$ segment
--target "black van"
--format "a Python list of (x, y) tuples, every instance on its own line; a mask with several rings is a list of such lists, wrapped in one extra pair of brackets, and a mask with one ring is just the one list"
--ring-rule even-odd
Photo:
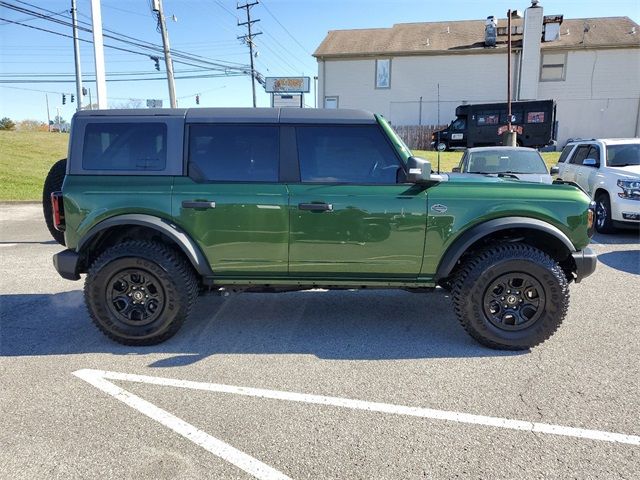
[[(502, 137), (501, 126), (506, 130), (507, 120), (507, 102), (503, 103), (459, 105), (456, 109), (456, 118), (447, 128), (433, 133), (432, 138), (432, 146), (440, 150), (446, 150), (484, 146), (495, 146), (502, 145)], [(539, 148), (555, 143), (555, 120), (556, 106), (554, 100), (541, 100), (539, 101), (528, 101), (512, 102), (512, 123), (518, 131), (517, 142), (519, 146)]]

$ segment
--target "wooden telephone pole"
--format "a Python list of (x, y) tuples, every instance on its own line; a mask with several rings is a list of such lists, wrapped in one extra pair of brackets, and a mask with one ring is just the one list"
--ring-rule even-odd
[(256, 0), (251, 3), (246, 3), (243, 5), (238, 5), (236, 9), (245, 9), (247, 21), (245, 22), (238, 22), (238, 26), (247, 26), (248, 34), (236, 37), (245, 41), (249, 48), (252, 89), (253, 107), (256, 108), (255, 72), (254, 63), (254, 49), (253, 38), (258, 35), (262, 34), (262, 32), (252, 32), (252, 25), (260, 20), (259, 19), (251, 20), (250, 8), (260, 3)]

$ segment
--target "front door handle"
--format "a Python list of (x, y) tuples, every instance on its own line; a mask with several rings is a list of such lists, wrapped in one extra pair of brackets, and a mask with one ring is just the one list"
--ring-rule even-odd
[(299, 203), (297, 207), (301, 210), (316, 211), (333, 211), (333, 205), (325, 203)]
[(185, 208), (207, 208), (209, 209), (216, 208), (216, 203), (213, 201), (182, 201), (182, 207)]

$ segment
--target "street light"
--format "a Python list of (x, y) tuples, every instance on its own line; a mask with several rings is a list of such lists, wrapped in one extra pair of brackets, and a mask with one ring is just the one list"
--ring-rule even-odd
[(511, 92), (511, 84), (512, 80), (511, 69), (512, 34), (511, 19), (514, 18), (521, 18), (517, 10), (513, 11), (510, 8), (507, 13), (507, 19), (508, 23), (507, 30), (508, 45), (507, 58), (507, 122), (508, 120), (506, 137), (503, 143), (509, 146), (517, 146), (516, 134), (513, 130), (512, 125)]

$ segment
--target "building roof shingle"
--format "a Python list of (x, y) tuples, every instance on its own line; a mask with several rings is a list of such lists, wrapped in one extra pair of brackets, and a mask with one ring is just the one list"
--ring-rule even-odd
[[(484, 44), (485, 20), (458, 21), (396, 24), (389, 28), (342, 30), (329, 31), (326, 37), (314, 53), (314, 57), (346, 57), (380, 55), (419, 55), (486, 52), (499, 52), (506, 47), (507, 35), (498, 36), (496, 48), (486, 48)], [(542, 49), (561, 48), (578, 49), (622, 47), (640, 47), (640, 27), (628, 17), (602, 17), (598, 18), (564, 19), (560, 29), (560, 40), (542, 43)], [(522, 35), (512, 35), (513, 48), (520, 48), (522, 40)], [(498, 19), (498, 27), (506, 27), (507, 19)], [(522, 25), (522, 19), (512, 20), (512, 25)]]

